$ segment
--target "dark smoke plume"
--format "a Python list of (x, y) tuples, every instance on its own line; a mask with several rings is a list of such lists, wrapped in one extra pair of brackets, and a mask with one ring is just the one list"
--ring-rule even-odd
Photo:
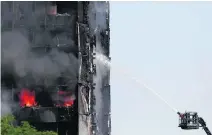
[[(70, 81), (69, 85), (73, 88), (74, 84), (77, 80), (77, 73), (78, 65), (77, 58), (72, 54), (68, 54), (58, 50), (56, 47), (59, 44), (56, 41), (54, 36), (50, 32), (42, 31), (40, 25), (43, 20), (43, 16), (45, 12), (43, 4), (40, 2), (37, 3), (37, 7), (33, 10), (31, 7), (30, 2), (18, 2), (19, 7), (16, 13), (12, 12), (8, 7), (11, 7), (11, 2), (3, 2), (2, 7), (2, 29), (12, 22), (15, 22), (15, 25), (24, 25), (24, 27), (11, 30), (7, 31), (2, 31), (2, 40), (1, 44), (2, 48), (2, 73), (8, 72), (13, 74), (17, 78), (16, 82), (19, 85), (33, 84), (49, 86), (54, 84), (56, 80), (62, 73), (66, 76), (68, 76)], [(32, 51), (32, 46), (35, 46), (35, 44), (38, 46), (43, 47), (47, 45), (52, 45), (56, 46), (48, 53), (42, 53), (41, 50), (44, 52), (45, 48), (41, 49), (37, 48), (38, 51)], [(29, 30), (31, 28), (35, 28), (39, 33), (35, 35), (34, 40), (34, 45), (28, 40), (30, 35)], [(68, 39), (70, 46), (75, 46), (74, 41), (70, 38)], [(64, 36), (64, 33), (59, 34)]]

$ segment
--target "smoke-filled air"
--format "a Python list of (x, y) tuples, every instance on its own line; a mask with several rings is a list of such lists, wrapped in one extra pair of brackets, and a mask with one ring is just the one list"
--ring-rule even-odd
[[(31, 45), (25, 36), (19, 31), (12, 31), (10, 32), (6, 32), (2, 33), (2, 63), (1, 61), (2, 67), (2, 73), (10, 72), (17, 76), (17, 78), (23, 78), (24, 83), (33, 84), (37, 84), (52, 85), (52, 84), (58, 76), (59, 77), (62, 72), (71, 77), (73, 77), (73, 80), (76, 80), (77, 74), (77, 60), (73, 55), (69, 55), (65, 53), (61, 52), (60, 52), (56, 49), (53, 50), (49, 53), (44, 55), (40, 55), (32, 52), (30, 47)], [(21, 83), (21, 81), (18, 82)]]
[[(8, 87), (9, 83), (14, 80), (16, 86), (13, 87), (18, 89), (32, 85), (42, 85), (47, 87), (54, 85), (60, 75), (62, 74), (68, 77), (66, 84), (67, 84), (70, 90), (73, 90), (77, 82), (77, 78), (78, 62), (76, 56), (72, 53), (66, 53), (57, 48), (65, 41), (69, 43), (67, 46), (70, 48), (64, 48), (67, 50), (76, 46), (72, 36), (74, 33), (68, 37), (64, 37), (65, 33), (54, 34), (54, 32), (47, 32), (42, 30), (41, 25), (42, 21), (44, 21), (44, 4), (37, 4), (37, 9), (32, 9), (29, 2), (19, 2), (19, 7), (15, 15), (11, 13), (9, 6), (11, 6), (8, 1), (1, 4), (2, 19), (1, 46), (1, 72), (4, 80), (8, 80), (3, 77), (12, 76), (13, 79), (10, 78), (10, 82), (6, 81), (2, 82), (2, 86)], [(10, 112), (9, 103), (7, 106), (6, 101), (1, 105), (3, 105), (2, 112)], [(75, 24), (74, 15), (72, 15), (72, 21), (69, 21), (70, 25)], [(8, 25), (15, 27), (13, 30), (7, 29)], [(53, 46), (54, 48), (50, 50), (47, 46)], [(63, 20), (58, 20), (58, 22), (64, 23)], [(2, 97), (6, 96), (2, 92)], [(36, 32), (32, 33), (36, 28)], [(75, 25), (72, 26), (75, 27)]]

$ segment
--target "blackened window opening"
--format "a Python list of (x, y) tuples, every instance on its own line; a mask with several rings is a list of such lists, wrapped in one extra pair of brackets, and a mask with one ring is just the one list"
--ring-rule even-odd
[(39, 103), (37, 104), (43, 107), (53, 107), (54, 105), (52, 98), (50, 94), (51, 93), (47, 93), (49, 92), (42, 90), (44, 91), (42, 91), (38, 93), (37, 92), (36, 99), (37, 102)]
[(70, 13), (73, 11), (76, 11), (77, 9), (77, 0), (76, 2), (70, 1), (57, 1), (53, 2), (54, 3), (52, 4), (57, 6), (57, 11), (59, 14)]

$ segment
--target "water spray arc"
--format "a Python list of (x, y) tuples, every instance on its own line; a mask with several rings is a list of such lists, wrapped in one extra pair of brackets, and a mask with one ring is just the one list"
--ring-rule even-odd
[[(171, 109), (176, 113), (178, 112), (177, 109), (172, 106), (158, 93), (153, 89), (151, 88), (146, 84), (142, 82), (138, 79), (134, 77), (130, 77), (130, 79), (131, 79), (137, 83), (141, 86), (142, 86), (151, 92), (153, 93), (151, 94), (154, 94), (156, 96), (162, 101)], [(129, 76), (126, 72), (125, 75)]]
[[(196, 112), (190, 112), (180, 113), (177, 109), (172, 106), (159, 94), (153, 89), (151, 88), (143, 82), (136, 78), (131, 76), (131, 74), (125, 70), (121, 69), (123, 68), (119, 68), (115, 67), (117, 72), (121, 72), (119, 73), (123, 74), (131, 79), (148, 90), (162, 101), (171, 109), (176, 113), (178, 114), (179, 118), (179, 127), (184, 130), (190, 130), (199, 129), (199, 127), (202, 127), (207, 135), (212, 135), (210, 131), (206, 125), (206, 124), (203, 118), (198, 116), (198, 113)], [(108, 58), (101, 54), (96, 53), (96, 59), (104, 65), (109, 68), (111, 67), (111, 64)]]
[[(118, 72), (119, 72), (126, 75), (129, 78), (136, 82), (136, 83), (150, 91), (150, 92), (156, 96), (162, 101), (171, 109), (176, 113), (178, 112), (177, 109), (172, 106), (159, 94), (153, 89), (151, 88), (143, 82), (142, 82), (138, 79), (134, 77), (133, 78), (129, 72), (126, 71), (128, 70), (124, 70), (120, 68), (119, 68), (114, 69)], [(104, 65), (109, 68), (111, 67), (111, 64), (108, 58), (101, 54), (97, 53), (96, 55), (96, 59)]]

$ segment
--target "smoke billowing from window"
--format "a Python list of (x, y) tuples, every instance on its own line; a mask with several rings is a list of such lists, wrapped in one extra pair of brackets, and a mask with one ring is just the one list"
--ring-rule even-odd
[(19, 78), (23, 78), (19, 83), (23, 83), (22, 81), (24, 81), (24, 83), (41, 85), (53, 85), (54, 81), (56, 81), (57, 77), (59, 77), (62, 72), (71, 77), (72, 80), (76, 80), (77, 74), (77, 60), (73, 55), (69, 55), (65, 53), (61, 52), (60, 52), (56, 49), (54, 49), (49, 53), (40, 57), (38, 54), (32, 53), (31, 49), (30, 44), (27, 39), (23, 34), (18, 31), (13, 31), (11, 32), (6, 32), (2, 33), (2, 72), (13, 72), (15, 76)]
[[(33, 6), (33, 2), (2, 2), (1, 7), (2, 14), (1, 15), (2, 19), (1, 44), (1, 66), (2, 76), (10, 74), (14, 81), (13, 85), (19, 88), (32, 85), (43, 85), (47, 87), (52, 85), (56, 85), (57, 79), (62, 74), (68, 78), (65, 81), (68, 86), (70, 90), (75, 90), (75, 85), (77, 84), (78, 62), (75, 54), (69, 53), (65, 53), (64, 51), (60, 51), (57, 47), (64, 46), (64, 43), (67, 42), (68, 49), (76, 47), (73, 35), (74, 30), (75, 26), (75, 14), (71, 15), (72, 21), (65, 21), (62, 17), (57, 19), (57, 23), (63, 24), (67, 22), (68, 29), (73, 32), (66, 37), (62, 36), (67, 34), (61, 30), (60, 33), (52, 28), (50, 31), (44, 30), (44, 24), (46, 20), (44, 19), (45, 11), (44, 2), (36, 2), (36, 7)], [(2, 80), (2, 85), (5, 86), (12, 80)], [(50, 29), (51, 24), (51, 20), (47, 20)], [(47, 46), (53, 46), (52, 49), (45, 47)], [(65, 37), (62, 40), (61, 37)], [(4, 110), (8, 110), (6, 109), (2, 108)], [(11, 88), (12, 86), (8, 86)]]

